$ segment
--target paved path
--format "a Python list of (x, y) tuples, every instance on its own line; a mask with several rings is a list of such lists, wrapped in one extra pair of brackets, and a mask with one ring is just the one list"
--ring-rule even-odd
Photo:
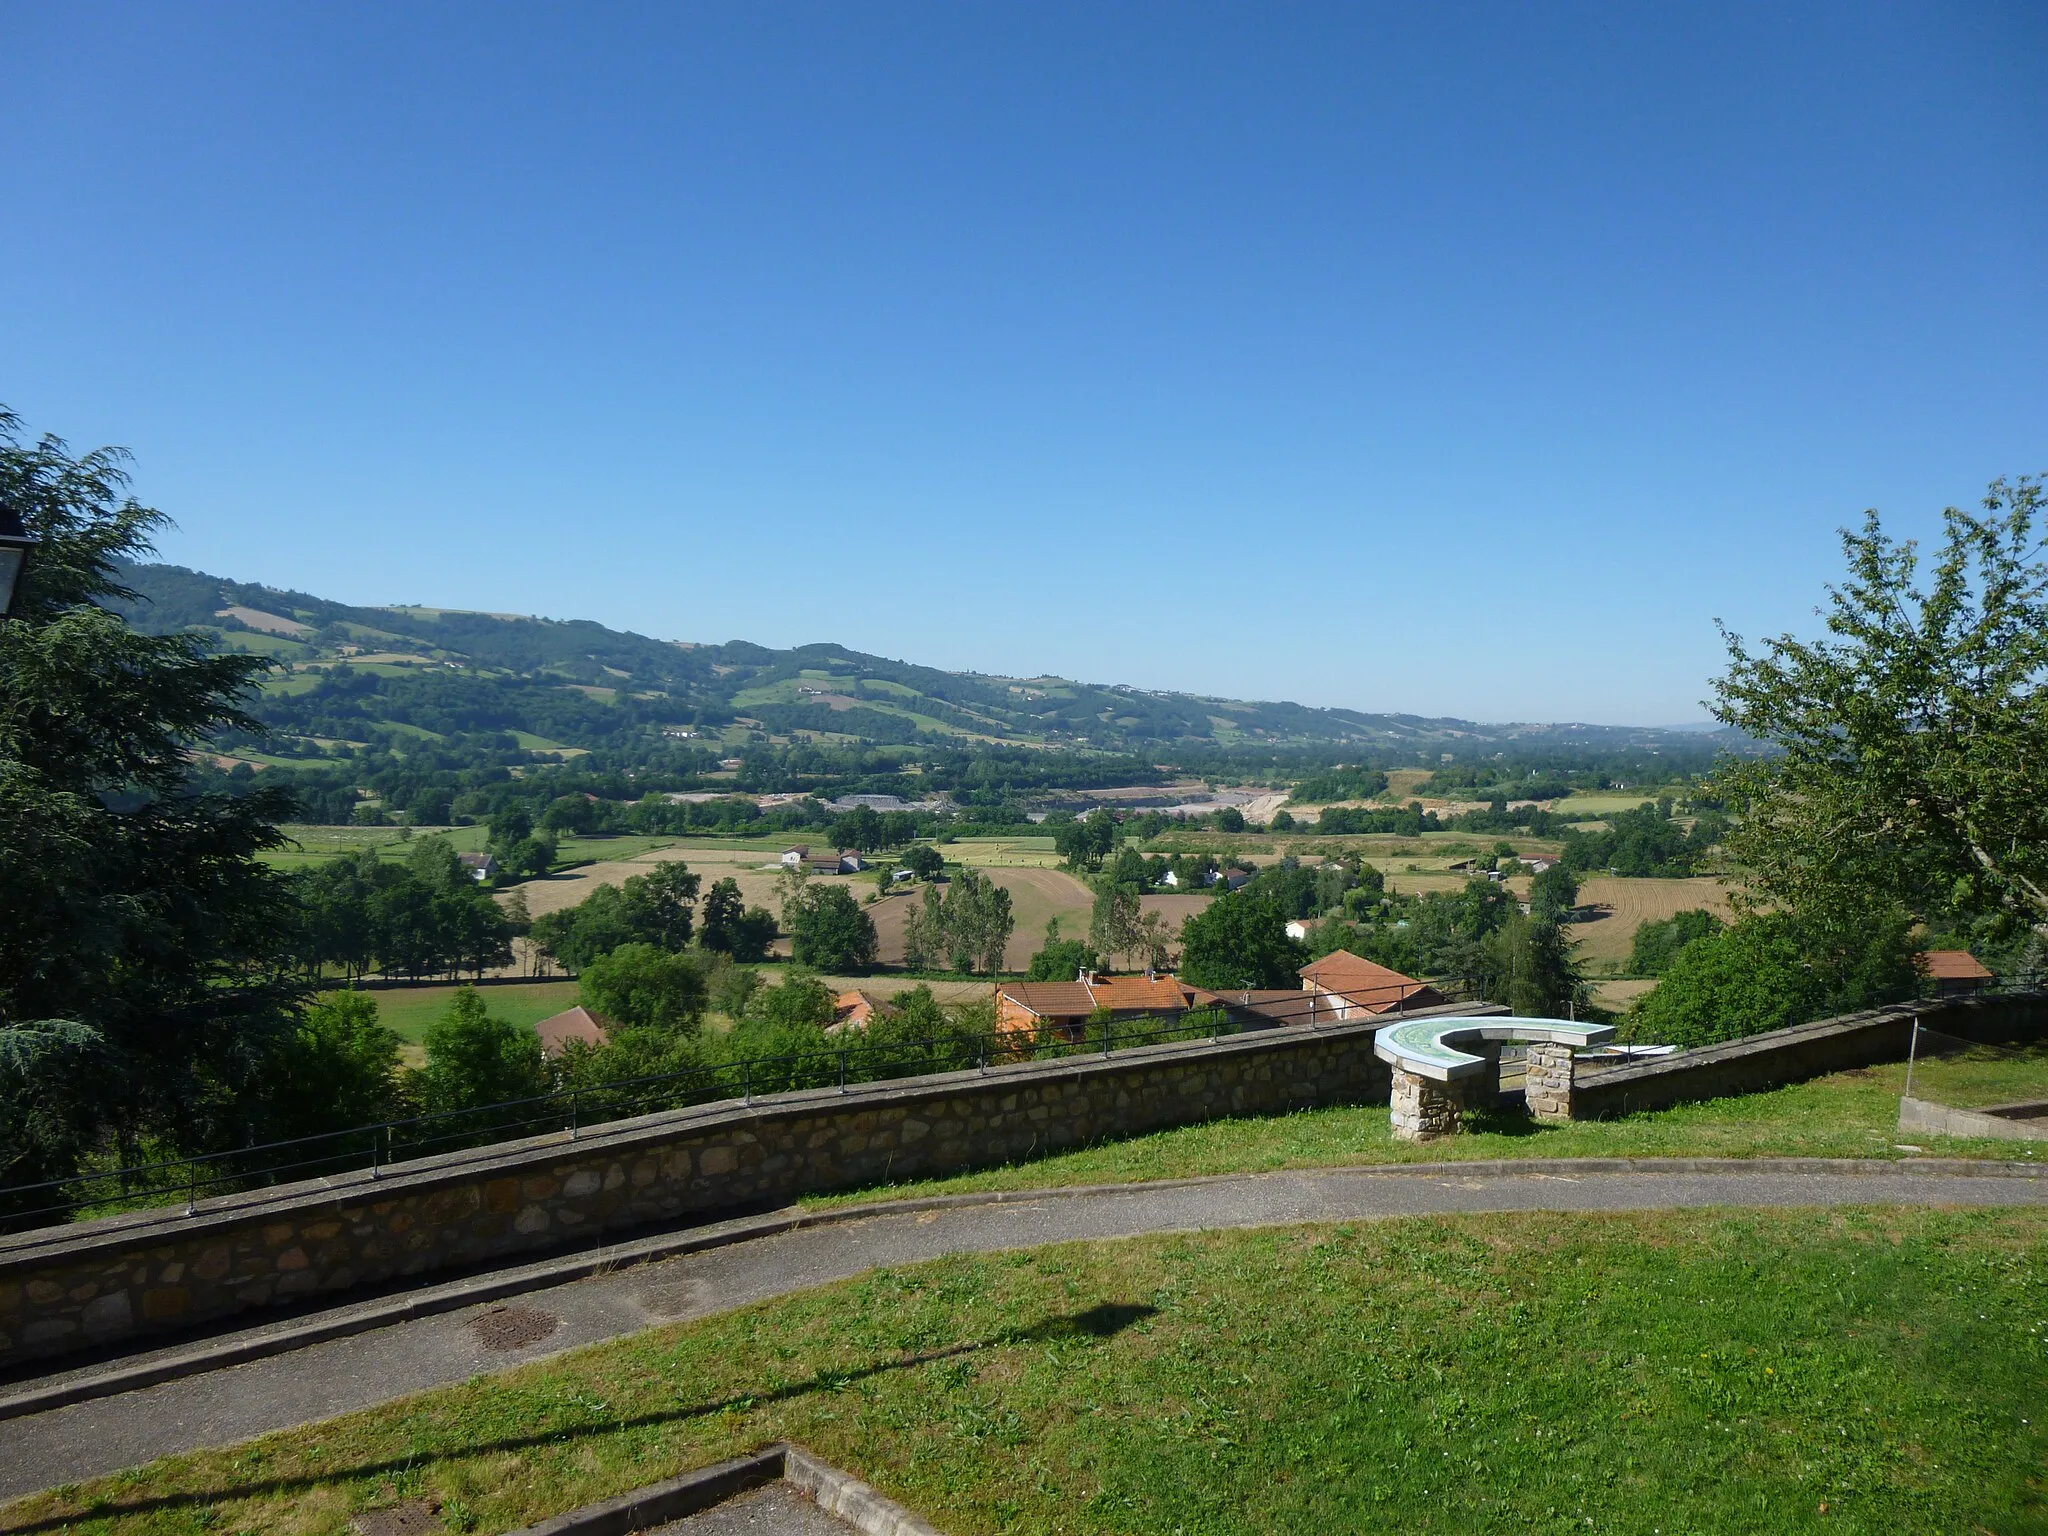
[(1736, 1168), (1622, 1171), (1557, 1164), (1493, 1171), (1447, 1166), (1318, 1170), (859, 1208), (845, 1218), (531, 1291), (512, 1301), (439, 1314), (0, 1423), (0, 1499), (132, 1466), (168, 1453), (236, 1442), (670, 1321), (694, 1319), (867, 1271), (947, 1255), (1160, 1232), (1448, 1213), (1850, 1205), (2048, 1205), (2048, 1178), (1872, 1165), (1865, 1172), (1760, 1161)]

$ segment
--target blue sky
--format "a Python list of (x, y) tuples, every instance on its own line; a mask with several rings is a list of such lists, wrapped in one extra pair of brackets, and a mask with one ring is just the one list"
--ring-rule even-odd
[(0, 11), (9, 85), (0, 100), (0, 397), (37, 429), (136, 451), (138, 491), (178, 519), (162, 554), (183, 564), (342, 598), (588, 617), (670, 638), (839, 643), (937, 665), (1499, 720), (1692, 721), (1719, 661), (1715, 616), (1750, 634), (1804, 625), (1839, 560), (1833, 531), (1873, 505), (1915, 535), (1994, 476), (2047, 469), (2048, 12), (2026, 4), (1838, 6), (886, 5), (15, 5)]

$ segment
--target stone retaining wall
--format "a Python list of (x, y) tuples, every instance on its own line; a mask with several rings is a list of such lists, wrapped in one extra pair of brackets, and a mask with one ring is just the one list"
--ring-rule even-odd
[(402, 1284), (411, 1277), (458, 1271), (505, 1257), (594, 1244), (610, 1233), (784, 1203), (807, 1192), (949, 1173), (1181, 1124), (1347, 1103), (1387, 1102), (1390, 1069), (1372, 1054), (1372, 1023), (1291, 1027), (1196, 1043), (1177, 1043), (1040, 1062), (709, 1105), (428, 1159), (200, 1203), (195, 1215), (164, 1208), (0, 1238), (0, 1367), (200, 1325), (235, 1315)]
[(1906, 1059), (1916, 1017), (1927, 1027), (1961, 1038), (1988, 1042), (2037, 1037), (2048, 1029), (2048, 996), (2022, 995), (1930, 1001), (1842, 1016), (1600, 1071), (1581, 1063), (1572, 1090), (1572, 1114), (1575, 1119), (1598, 1119), (1689, 1102), (1766, 1090), (1837, 1071)]

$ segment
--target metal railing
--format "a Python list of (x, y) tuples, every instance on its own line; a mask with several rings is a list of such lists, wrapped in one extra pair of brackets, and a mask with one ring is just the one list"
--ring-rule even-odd
[(1368, 995), (1227, 993), (1186, 1012), (1119, 1019), (1115, 1017), (889, 1041), (841, 1028), (838, 1043), (817, 1050), (742, 1058), (650, 1076), (577, 1082), (534, 1097), (419, 1114), (288, 1140), (74, 1175), (40, 1183), (0, 1188), (0, 1231), (23, 1230), (79, 1217), (183, 1203), (191, 1215), (201, 1199), (299, 1180), (367, 1171), (376, 1180), (394, 1163), (551, 1133), (575, 1138), (589, 1128), (652, 1113), (804, 1089), (829, 1088), (1034, 1061), (1113, 1054), (1116, 1050), (1169, 1042), (1216, 1044), (1226, 1038), (1286, 1027), (1329, 1027), (1384, 1018), (1445, 1001), (1446, 985), (1438, 983), (1418, 997), (1416, 986)]

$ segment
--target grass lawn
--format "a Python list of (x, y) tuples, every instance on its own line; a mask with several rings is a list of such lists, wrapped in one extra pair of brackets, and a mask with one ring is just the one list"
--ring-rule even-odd
[(382, 859), (403, 860), (410, 849), (410, 837), (444, 836), (457, 851), (483, 851), (488, 838), (488, 827), (479, 825), (445, 828), (415, 828), (340, 826), (289, 824), (280, 828), (294, 843), (261, 857), (264, 862), (278, 868), (291, 869), (322, 863), (337, 856), (374, 848)]
[[(579, 983), (559, 980), (482, 987), (478, 989), (490, 1015), (527, 1028), (574, 1005), (578, 1000)], [(380, 1021), (410, 1044), (421, 1043), (428, 1026), (442, 1015), (458, 988), (455, 984), (436, 984), (417, 987), (370, 990), (367, 994), (377, 1001)]]
[(675, 840), (671, 838), (628, 834), (584, 836), (570, 834), (563, 837), (557, 845), (557, 865), (585, 862), (614, 862), (634, 859), (654, 850), (669, 847)]
[[(1461, 1136), (1418, 1145), (1393, 1139), (1387, 1106), (1342, 1107), (1272, 1117), (1224, 1120), (1159, 1132), (973, 1173), (861, 1191), (811, 1197), (806, 1204), (831, 1205), (873, 1198), (1135, 1181), (1312, 1167), (1512, 1158), (1627, 1157), (1901, 1157), (1897, 1112), (1905, 1071), (1902, 1063), (1840, 1073), (1764, 1093), (1707, 1101), (1605, 1121), (1539, 1126), (1518, 1116), (1473, 1117)], [(2048, 1162), (2048, 1143), (1915, 1136), (1911, 1142), (1933, 1155)], [(1932, 1092), (1923, 1064), (1915, 1085)], [(2036, 1052), (2037, 1071), (2048, 1068), (2048, 1052)]]
[(959, 1536), (997, 1532), (1684, 1531), (2040, 1531), (2048, 1521), (2041, 1470), (2048, 1453), (2048, 1212), (2024, 1209), (1490, 1215), (1164, 1236), (935, 1260), (633, 1337), (234, 1448), (194, 1453), (20, 1503), (0, 1515), (0, 1531), (345, 1533), (354, 1511), (426, 1496), (451, 1530), (502, 1531), (784, 1438), (803, 1443)]

